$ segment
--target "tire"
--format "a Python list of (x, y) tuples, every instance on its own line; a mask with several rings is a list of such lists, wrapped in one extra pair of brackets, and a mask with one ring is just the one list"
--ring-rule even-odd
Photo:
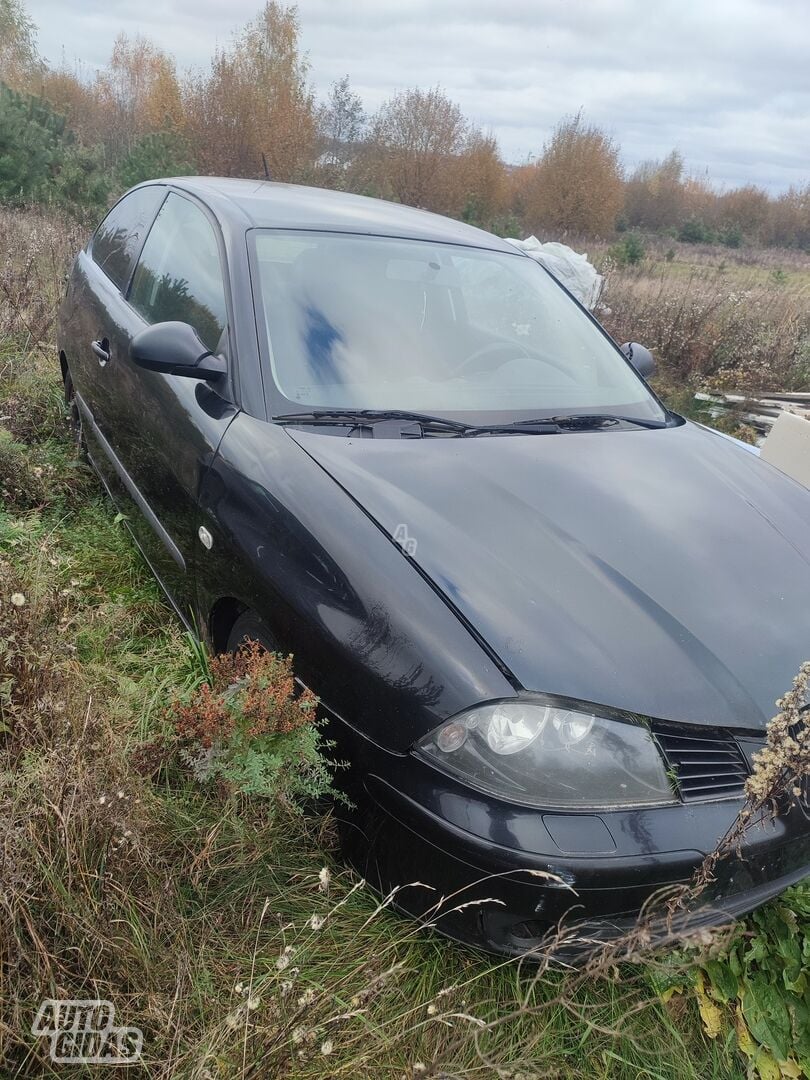
[(228, 636), (226, 651), (231, 653), (235, 652), (244, 644), (251, 639), (257, 641), (268, 651), (277, 651), (278, 646), (268, 628), (258, 615), (251, 611), (247, 611), (240, 615), (236, 620)]

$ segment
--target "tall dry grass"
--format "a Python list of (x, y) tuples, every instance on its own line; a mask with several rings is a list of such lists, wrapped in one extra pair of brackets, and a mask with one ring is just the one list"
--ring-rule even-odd
[(617, 341), (637, 340), (651, 349), (658, 359), (662, 384), (666, 387), (746, 392), (810, 390), (810, 258), (795, 254), (776, 263), (776, 253), (763, 253), (763, 262), (752, 266), (749, 253), (731, 256), (726, 249), (692, 250), (679, 245), (671, 262), (654, 250), (639, 266), (617, 269), (606, 259), (606, 283), (601, 300), (606, 309), (596, 312)]

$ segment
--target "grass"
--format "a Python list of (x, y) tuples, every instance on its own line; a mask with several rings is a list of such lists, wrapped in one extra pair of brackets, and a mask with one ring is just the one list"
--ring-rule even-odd
[(810, 256), (795, 252), (760, 252), (760, 263), (751, 262), (751, 251), (672, 244), (670, 261), (661, 243), (651, 246), (645, 258), (636, 266), (613, 270), (601, 249), (594, 256), (607, 275), (600, 318), (618, 341), (638, 340), (651, 349), (659, 361), (658, 387), (664, 394), (681, 404), (698, 390), (720, 390), (742, 392), (810, 390)]
[[(2, 756), (3, 906), (0, 1056), (8, 1075), (56, 1075), (45, 1058), (46, 1044), (27, 1031), (39, 1002), (46, 996), (110, 998), (124, 1021), (144, 1028), (144, 1076), (225, 1076), (370, 1077), (412, 1075), (418, 1063), (457, 1075), (492, 1076), (483, 1054), (504, 1068), (526, 1064), (583, 1076), (677, 1075), (686, 1077), (737, 1076), (730, 1052), (704, 1040), (696, 1023), (677, 1022), (651, 992), (643, 968), (589, 985), (553, 973), (534, 986), (531, 971), (477, 957), (390, 913), (336, 858), (329, 817), (285, 817), (245, 800), (235, 802), (207, 794), (184, 778), (161, 773), (154, 784), (140, 775), (133, 751), (160, 728), (160, 704), (194, 680), (193, 652), (109, 508), (92, 495), (82, 507), (55, 519), (48, 513), (0, 514), (0, 605), (4, 660), (17, 674), (17, 688), (1, 713), (6, 739)], [(8, 663), (16, 649), (33, 671)], [(329, 890), (321, 889), (322, 867), (330, 867)], [(27, 599), (20, 609), (8, 602), (15, 591)], [(529, 1011), (516, 1006), (528, 994)]]
[[(190, 689), (199, 677), (200, 659), (87, 469), (75, 461), (66, 433), (51, 342), (52, 318), (36, 297), (58, 295), (51, 253), (26, 253), (24, 231), (17, 222), (17, 279), (24, 284), (4, 310), (6, 338), (0, 337), (0, 415), (8, 432), (0, 441), (0, 857), (0, 1075), (12, 1077), (65, 1076), (48, 1058), (47, 1041), (30, 1033), (31, 1020), (43, 998), (109, 998), (120, 1022), (144, 1029), (144, 1057), (134, 1074), (152, 1078), (291, 1077), (302, 1080), (440, 1077), (678, 1078), (700, 1080), (746, 1076), (732, 1026), (708, 1039), (690, 994), (663, 1003), (655, 988), (659, 964), (672, 976), (670, 957), (576, 973), (494, 960), (461, 948), (396, 915), (339, 861), (330, 814), (291, 815), (260, 801), (201, 787), (176, 763), (150, 759), (155, 739), (165, 731), (165, 704)], [(72, 1068), (70, 1076), (101, 1077), (115, 1072), (97, 1065)]]
[[(554, 971), (535, 982), (533, 969), (480, 957), (396, 916), (337, 859), (329, 816), (288, 817), (255, 802), (208, 793), (175, 769), (147, 775), (137, 751), (161, 731), (164, 702), (194, 684), (196, 655), (111, 508), (88, 477), (80, 493), (60, 502), (51, 492), (40, 508), (6, 502), (0, 517), (0, 671), (9, 679), (0, 698), (0, 779), (2, 878), (0, 1057), (6, 1076), (58, 1075), (46, 1057), (47, 1043), (28, 1031), (43, 997), (103, 997), (114, 1001), (121, 1021), (144, 1029), (143, 1076), (393, 1077), (422, 1075), (491, 1076), (499, 1069), (593, 1077), (741, 1075), (730, 1047), (704, 1039), (691, 1005), (674, 1014), (651, 991), (645, 965), (589, 981)], [(69, 453), (55, 416), (40, 444), (55, 460)], [(25, 357), (25, 367), (44, 363), (37, 355)], [(104, 1075), (98, 1065), (75, 1074)], [(322, 888), (323, 867), (331, 874), (328, 889)]]

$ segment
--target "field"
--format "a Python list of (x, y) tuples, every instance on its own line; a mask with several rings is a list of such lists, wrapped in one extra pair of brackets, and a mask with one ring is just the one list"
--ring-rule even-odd
[[(31, 1034), (31, 1021), (43, 998), (103, 998), (115, 1002), (117, 1021), (144, 1030), (144, 1058), (131, 1074), (152, 1077), (412, 1078), (429, 1077), (737, 1078), (810, 1075), (807, 968), (810, 963), (810, 887), (799, 888), (735, 930), (684, 952), (616, 961), (609, 954), (581, 972), (484, 959), (398, 917), (338, 860), (328, 809), (301, 815), (261, 799), (198, 783), (189, 769), (159, 753), (168, 726), (166, 704), (187, 695), (205, 678), (205, 659), (179, 626), (110, 506), (68, 438), (54, 345), (54, 315), (69, 258), (82, 239), (82, 230), (38, 213), (0, 211), (0, 657), (0, 1075), (27, 1077), (66, 1075), (48, 1059), (48, 1040)], [(718, 383), (787, 389), (810, 386), (809, 258), (679, 248), (651, 252), (640, 266), (610, 269), (604, 300), (608, 327), (622, 340), (639, 339), (660, 354), (660, 390), (683, 409), (698, 386)], [(68, 1075), (100, 1077), (116, 1071), (91, 1064)]]

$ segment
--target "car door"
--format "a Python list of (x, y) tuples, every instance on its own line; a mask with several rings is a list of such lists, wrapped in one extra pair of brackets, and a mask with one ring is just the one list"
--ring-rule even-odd
[(116, 372), (128, 346), (127, 325), (131, 316), (124, 297), (129, 287), (137, 258), (148, 231), (167, 192), (166, 186), (148, 186), (135, 189), (119, 200), (99, 226), (87, 247), (75, 260), (66, 298), (60, 313), (60, 345), (66, 357), (83, 416), (88, 448), (94, 464), (112, 489), (117, 486), (117, 474), (97, 435), (101, 430), (114, 448), (118, 442), (108, 418), (114, 409), (117, 390)]
[(236, 410), (229, 377), (210, 384), (198, 378), (160, 373), (139, 367), (129, 357), (129, 342), (141, 329), (165, 321), (188, 322), (211, 352), (224, 356), (232, 368), (224, 246), (214, 220), (196, 199), (172, 190), (161, 206), (140, 253), (126, 297), (127, 314), (121, 330), (126, 346), (118, 357), (115, 392), (105, 416), (140, 511), (131, 524), (142, 549), (181, 613), (188, 618), (193, 602), (192, 564), (200, 543), (198, 501), (201, 481)]
[(189, 621), (194, 592), (191, 574), (198, 539), (197, 501), (201, 480), (236, 409), (230, 391), (231, 379), (220, 380), (216, 387), (201, 380), (144, 370), (131, 361), (128, 348), (134, 335), (160, 321), (180, 320), (191, 324), (208, 348), (226, 357), (231, 365), (224, 249), (214, 221), (199, 203), (180, 192), (163, 190), (164, 199), (145, 240), (139, 247), (137, 261), (123, 288), (96, 282), (95, 296), (87, 302), (85, 332), (96, 326), (92, 339), (109, 356), (95, 357), (92, 377), (79, 377), (79, 394), (86, 388), (85, 416), (89, 449), (147, 560), (182, 616)]

